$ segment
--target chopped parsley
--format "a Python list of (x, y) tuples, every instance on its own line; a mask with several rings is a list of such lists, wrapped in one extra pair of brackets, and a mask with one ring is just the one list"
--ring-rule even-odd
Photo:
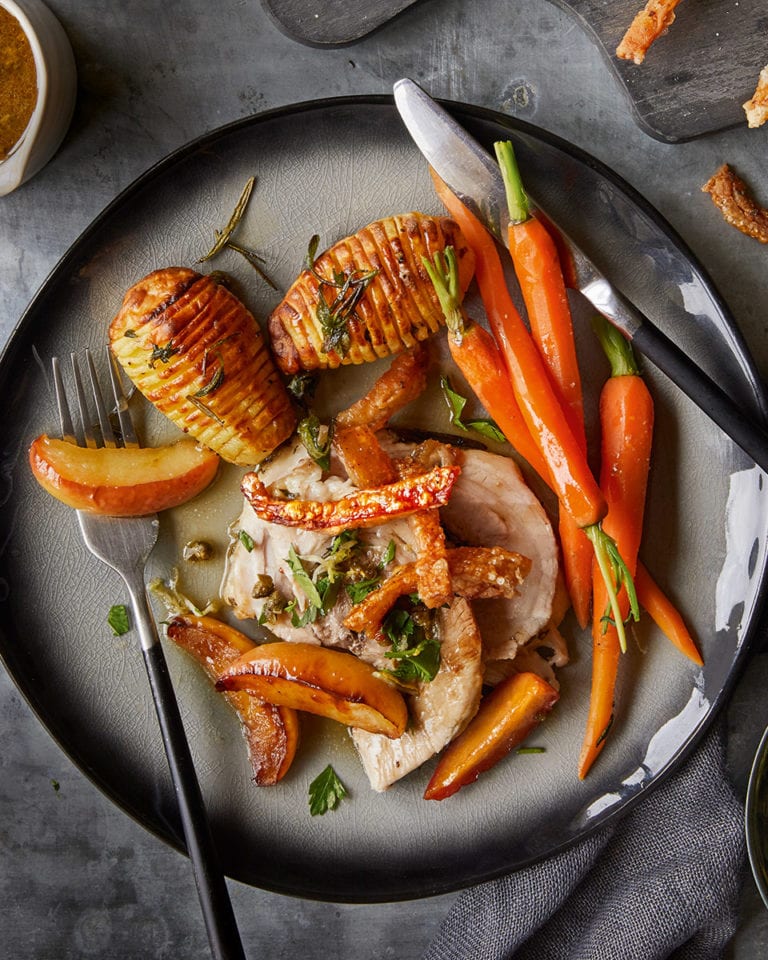
[(361, 602), (369, 594), (377, 589), (381, 583), (381, 575), (375, 577), (351, 582), (346, 584), (346, 591), (352, 603), (356, 604)]
[(331, 810), (335, 810), (339, 804), (347, 795), (347, 790), (330, 764), (309, 784), (309, 806), (311, 816), (322, 815)]
[(383, 622), (382, 627), (384, 633), (391, 643), (391, 649), (385, 652), (385, 657), (397, 662), (395, 667), (388, 672), (397, 680), (406, 685), (421, 681), (431, 682), (436, 675), (441, 663), (439, 633), (432, 613), (418, 601), (408, 598), (406, 606), (396, 606), (388, 613)]
[(328, 613), (338, 599), (339, 591), (343, 586), (353, 603), (359, 602), (369, 593), (379, 587), (384, 569), (395, 557), (395, 543), (390, 541), (381, 559), (377, 563), (365, 555), (361, 556), (362, 546), (357, 529), (349, 529), (333, 537), (323, 555), (300, 556), (292, 545), (285, 561), (293, 576), (294, 583), (306, 600), (303, 611), (299, 611), (299, 596), (287, 603), (285, 609), (291, 616), (291, 622), (294, 627), (303, 627)]
[(317, 378), (315, 374), (311, 373), (302, 373), (294, 375), (287, 383), (286, 386), (290, 394), (296, 399), (303, 402), (308, 401), (312, 398), (317, 384)]
[(118, 604), (111, 607), (107, 616), (107, 621), (115, 636), (120, 636), (126, 634), (131, 628), (128, 609), (124, 604)]

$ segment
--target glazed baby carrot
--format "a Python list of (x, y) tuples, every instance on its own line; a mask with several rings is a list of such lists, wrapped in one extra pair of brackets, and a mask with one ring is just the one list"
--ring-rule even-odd
[(480, 222), (432, 171), (432, 176), (441, 199), (461, 229), (476, 258), (476, 278), (491, 328), (505, 362), (520, 410), (530, 433), (548, 465), (550, 485), (558, 497), (562, 509), (569, 512), (591, 541), (600, 569), (607, 580), (609, 597), (615, 608), (619, 631), (623, 633), (623, 622), (619, 619), (612, 571), (621, 569), (622, 562), (614, 543), (599, 525), (608, 507), (589, 469), (585, 455), (571, 431), (563, 410), (555, 394), (542, 359), (510, 296), (499, 254), (493, 239)]
[(687, 628), (679, 611), (656, 583), (642, 563), (638, 561), (635, 577), (635, 584), (639, 603), (648, 613), (670, 642), (696, 665), (703, 666), (703, 660), (695, 641)]
[(550, 381), (542, 359), (509, 294), (500, 258), (493, 239), (479, 221), (455, 198), (443, 197), (444, 201), (476, 256), (476, 277), (491, 328), (510, 376), (519, 408), (534, 441), (549, 465), (554, 489), (564, 509), (571, 513), (580, 527), (598, 525), (606, 511), (606, 504), (573, 435)]
[(449, 349), (454, 360), (478, 398), (509, 442), (544, 480), (550, 482), (549, 469), (533, 439), (520, 412), (512, 386), (495, 340), (483, 327), (469, 319), (461, 305), (457, 263), (453, 247), (447, 247), (444, 256), (438, 251), (433, 262), (423, 256), (422, 262), (429, 275), (441, 304), (446, 319)]
[[(642, 529), (650, 460), (654, 417), (653, 400), (635, 362), (631, 346), (624, 336), (603, 317), (597, 315), (593, 320), (593, 327), (611, 364), (611, 375), (604, 385), (600, 399), (601, 453), (601, 488), (608, 504), (608, 513), (603, 524), (605, 530), (615, 540), (631, 576), (634, 576), (642, 535)], [(622, 589), (622, 602), (627, 603), (626, 591)]]
[(585, 733), (579, 758), (578, 777), (584, 779), (594, 762), (602, 751), (613, 723), (615, 689), (621, 650), (617, 632), (612, 624), (607, 624), (603, 615), (607, 599), (604, 583), (597, 575), (594, 579), (592, 641), (592, 671), (590, 697)]
[[(585, 455), (587, 447), (583, 408), (582, 388), (571, 315), (560, 256), (552, 234), (545, 224), (531, 215), (528, 200), (523, 189), (511, 145), (500, 145), (507, 165), (513, 165), (514, 182), (508, 185), (508, 200), (510, 204), (510, 223), (508, 231), (508, 244), (513, 264), (527, 312), (532, 336), (542, 356), (571, 429)], [(565, 577), (576, 617), (582, 627), (587, 626), (591, 593), (592, 546), (568, 514), (560, 516), (559, 529), (563, 555)]]
[[(628, 341), (602, 317), (596, 317), (593, 325), (611, 365), (611, 375), (604, 385), (600, 399), (601, 447), (601, 486), (608, 504), (608, 513), (604, 521), (604, 529), (614, 540), (631, 576), (621, 588), (619, 602), (622, 617), (632, 601), (633, 583), (641, 537), (653, 430), (653, 401), (638, 370)], [(620, 652), (625, 649), (621, 632), (616, 627), (615, 614), (609, 615), (603, 579), (597, 572), (593, 578), (593, 626), (592, 685), (586, 730), (579, 762), (579, 777), (583, 779), (603, 748), (612, 722), (616, 681)]]

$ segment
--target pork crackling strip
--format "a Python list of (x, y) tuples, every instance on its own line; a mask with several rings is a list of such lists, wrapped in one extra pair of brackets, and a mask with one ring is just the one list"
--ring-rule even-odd
[(768, 243), (768, 210), (760, 206), (752, 196), (746, 184), (733, 171), (728, 164), (723, 164), (719, 169), (702, 188), (702, 191), (709, 193), (714, 203), (718, 207), (726, 221), (743, 233), (756, 239), (762, 243)]
[(675, 20), (675, 15), (674, 11), (680, 0), (648, 0), (644, 8), (637, 13), (616, 49), (616, 56), (621, 59), (632, 60), (636, 65), (641, 65), (652, 44), (664, 33)]

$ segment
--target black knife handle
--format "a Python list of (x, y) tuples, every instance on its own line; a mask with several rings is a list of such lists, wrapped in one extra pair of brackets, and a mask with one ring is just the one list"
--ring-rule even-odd
[(631, 340), (634, 346), (657, 367), (664, 373), (720, 427), (763, 470), (768, 472), (768, 433), (754, 422), (737, 403), (700, 369), (680, 347), (646, 318), (635, 327)]

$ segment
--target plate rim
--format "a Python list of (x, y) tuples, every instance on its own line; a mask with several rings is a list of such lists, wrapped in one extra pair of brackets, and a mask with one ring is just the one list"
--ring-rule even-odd
[[(301, 889), (278, 882), (251, 884), (259, 889), (319, 901), (342, 903), (385, 903), (438, 896), (514, 872), (562, 852), (603, 827), (607, 829), (682, 766), (707, 733), (729, 697), (751, 652), (759, 625), (765, 617), (768, 590), (767, 563), (761, 574), (753, 615), (734, 656), (730, 670), (704, 718), (648, 787), (624, 798), (617, 808), (576, 835), (558, 843), (547, 851), (473, 879), (433, 881), (431, 888), (424, 888), (423, 881), (405, 882), (386, 896), (379, 890), (369, 895), (364, 892), (340, 897), (337, 890)], [(0, 354), (0, 390), (6, 381), (6, 368), (20, 348), (22, 338), (47, 294), (66, 273), (82, 248), (112, 215), (174, 165), (220, 139), (246, 128), (308, 112), (349, 107), (384, 106), (396, 111), (392, 95), (376, 94), (315, 99), (288, 104), (230, 121), (184, 143), (159, 159), (119, 192), (76, 237), (39, 286), (14, 327)], [(664, 216), (618, 173), (580, 147), (534, 124), (486, 107), (441, 98), (440, 102), (458, 118), (492, 123), (532, 137), (582, 162), (608, 181), (646, 215), (684, 257), (711, 298), (727, 330), (733, 350), (758, 415), (768, 422), (768, 387), (763, 384), (745, 340), (728, 307), (701, 262)], [(180, 830), (173, 836), (168, 826), (124, 798), (96, 770), (80, 759), (76, 744), (65, 744), (37, 692), (17, 678), (7, 654), (8, 640), (0, 624), (0, 662), (36, 718), (66, 756), (99, 791), (139, 825), (177, 851), (187, 855)]]

